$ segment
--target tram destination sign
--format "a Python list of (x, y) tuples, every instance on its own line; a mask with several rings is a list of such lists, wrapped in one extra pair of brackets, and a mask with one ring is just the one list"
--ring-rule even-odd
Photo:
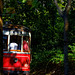
[(10, 30), (12, 31), (3, 30), (3, 34), (6, 35), (16, 35), (23, 36), (21, 35), (26, 36), (30, 35), (29, 34), (29, 33), (24, 31), (20, 31)]

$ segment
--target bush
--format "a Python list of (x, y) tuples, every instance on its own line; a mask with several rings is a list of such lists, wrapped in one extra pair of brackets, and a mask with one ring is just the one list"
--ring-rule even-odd
[(68, 46), (69, 48), (69, 53), (68, 54), (69, 60), (75, 60), (75, 43), (73, 43), (73, 44)]
[[(60, 64), (59, 63), (63, 64), (64, 58), (64, 54), (63, 54), (61, 49), (57, 49), (53, 48), (52, 50), (45, 50), (43, 51), (39, 50), (39, 52), (35, 53), (37, 52), (33, 52), (32, 56), (33, 55), (31, 66), (31, 68), (35, 67), (39, 67), (37, 66), (41, 64), (41, 66), (45, 66), (49, 64), (50, 63)], [(35, 66), (34, 67), (34, 65), (35, 65)]]

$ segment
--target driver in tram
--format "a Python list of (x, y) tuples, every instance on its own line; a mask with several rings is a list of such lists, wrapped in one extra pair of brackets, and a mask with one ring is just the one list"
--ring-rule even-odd
[(10, 43), (9, 48), (10, 46), (10, 50), (17, 50), (18, 44), (14, 42)]
[(15, 50), (16, 51), (18, 47), (18, 45), (15, 41), (14, 39), (10, 44), (9, 47), (10, 50)]

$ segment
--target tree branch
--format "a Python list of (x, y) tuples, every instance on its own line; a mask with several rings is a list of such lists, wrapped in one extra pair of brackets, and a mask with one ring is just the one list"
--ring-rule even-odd
[(2, 8), (3, 10), (3, 5), (2, 0), (0, 0), (0, 9), (1, 13), (3, 11)]
[(54, 0), (54, 2), (57, 8), (60, 15), (61, 16), (63, 16), (62, 9), (61, 10), (57, 3), (57, 0)]
[(71, 7), (71, 0), (67, 0), (67, 4), (65, 8), (66, 13), (68, 14)]

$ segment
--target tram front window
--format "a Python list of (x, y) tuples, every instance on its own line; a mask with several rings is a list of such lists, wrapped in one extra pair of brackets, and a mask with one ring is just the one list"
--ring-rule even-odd
[(10, 49), (11, 50), (17, 51), (15, 50), (20, 51), (21, 51), (21, 36), (12, 35), (14, 36), (10, 36), (10, 47), (9, 45)]
[(6, 51), (7, 51), (7, 47), (9, 46), (7, 46), (8, 36), (7, 35), (3, 35), (3, 50)]

